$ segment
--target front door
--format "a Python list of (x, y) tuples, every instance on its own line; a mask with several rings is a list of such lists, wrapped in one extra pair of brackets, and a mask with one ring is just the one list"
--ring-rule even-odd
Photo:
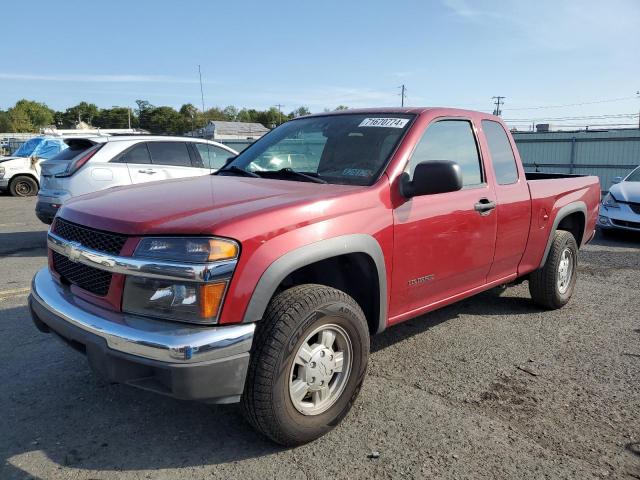
[(479, 152), (478, 143), (470, 120), (455, 118), (435, 121), (429, 125), (415, 149), (405, 171), (411, 176), (417, 163), (433, 160), (450, 160), (459, 163), (463, 176), (463, 187), (460, 191), (415, 197), (408, 200), (394, 210), (394, 258), (392, 278), (392, 300), (389, 313), (391, 323), (398, 321), (429, 306), (471, 289), (485, 284), (493, 259), (496, 236), (496, 216), (493, 210), (477, 211), (476, 204), (495, 202), (493, 187), (487, 182)]

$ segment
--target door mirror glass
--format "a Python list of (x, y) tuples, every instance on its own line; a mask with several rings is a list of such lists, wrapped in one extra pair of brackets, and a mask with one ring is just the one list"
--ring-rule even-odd
[(409, 174), (405, 172), (401, 178), (400, 185), (401, 193), (404, 197), (409, 198), (417, 196), (457, 191), (463, 188), (463, 180), (460, 166), (456, 162), (444, 160), (435, 160), (418, 163), (414, 168), (413, 178), (409, 179)]
[(613, 182), (615, 184), (620, 183), (622, 181), (622, 177), (620, 176), (616, 176), (618, 177), (614, 177)]

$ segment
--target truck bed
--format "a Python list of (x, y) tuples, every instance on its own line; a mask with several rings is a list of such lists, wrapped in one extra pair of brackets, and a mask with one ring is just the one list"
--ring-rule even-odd
[(528, 242), (518, 270), (520, 275), (530, 272), (538, 268), (544, 258), (548, 241), (551, 237), (551, 233), (558, 227), (558, 214), (564, 207), (581, 208), (582, 212), (576, 212), (576, 221), (579, 225), (574, 226), (579, 248), (590, 240), (593, 236), (598, 215), (600, 200), (600, 186), (598, 177), (594, 176), (552, 173), (531, 172), (525, 174), (531, 199), (531, 222)]

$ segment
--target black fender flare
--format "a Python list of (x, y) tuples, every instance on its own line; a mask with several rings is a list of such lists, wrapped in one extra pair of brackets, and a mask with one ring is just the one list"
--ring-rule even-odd
[[(550, 230), (546, 246), (539, 268), (542, 268), (545, 264), (558, 226), (561, 221), (569, 215), (580, 211), (584, 215), (585, 221), (585, 227), (586, 229), (587, 209), (586, 204), (581, 201), (575, 201), (559, 209), (553, 222), (553, 226)], [(581, 248), (579, 244), (577, 248)], [(584, 231), (583, 233), (583, 239), (584, 237)]]
[(387, 311), (387, 280), (385, 262), (381, 247), (375, 238), (367, 234), (349, 234), (315, 242), (295, 249), (286, 253), (273, 262), (262, 274), (253, 292), (244, 315), (243, 322), (255, 322), (261, 320), (269, 302), (281, 282), (291, 273), (307, 265), (330, 258), (351, 253), (362, 253), (367, 255), (372, 259), (377, 271), (379, 295), (379, 316), (375, 330), (377, 334), (385, 330)]

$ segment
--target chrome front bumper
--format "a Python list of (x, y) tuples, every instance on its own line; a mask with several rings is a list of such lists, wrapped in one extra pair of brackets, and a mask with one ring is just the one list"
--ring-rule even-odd
[[(43, 331), (51, 330), (73, 345), (78, 345), (89, 357), (91, 366), (113, 380), (131, 384), (177, 397), (210, 401), (237, 401), (242, 393), (255, 328), (255, 324), (243, 324), (213, 327), (206, 327), (153, 319), (106, 310), (89, 303), (71, 294), (69, 288), (58, 284), (53, 278), (47, 268), (43, 268), (34, 277), (29, 301), (34, 322)], [(118, 373), (114, 375), (113, 361), (118, 365)], [(198, 374), (186, 373), (192, 367)], [(199, 382), (207, 385), (192, 385), (188, 382)], [(153, 388), (158, 382), (163, 385)]]

